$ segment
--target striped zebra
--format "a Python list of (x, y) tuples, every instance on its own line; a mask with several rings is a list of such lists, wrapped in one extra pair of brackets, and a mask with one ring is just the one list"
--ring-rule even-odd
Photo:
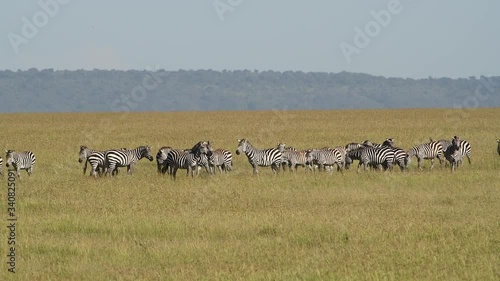
[(0, 157), (0, 176), (3, 176), (3, 170), (2, 172), (3, 163), (3, 159), (4, 158)]
[(290, 167), (290, 163), (289, 158), (288, 160), (290, 154), (289, 152), (297, 151), (297, 149), (293, 147), (289, 147), (284, 143), (278, 143), (276, 148), (282, 152), (282, 159), (281, 166), (284, 172), (286, 170), (286, 166)]
[[(403, 149), (396, 147), (392, 147), (392, 149), (394, 153), (394, 157), (391, 162), (392, 162), (393, 166), (397, 164), (400, 168), (402, 172), (403, 171), (407, 168), (407, 153)], [(388, 169), (387, 164), (383, 163), (385, 164), (382, 164), (384, 169)]]
[(214, 174), (216, 169), (221, 173), (223, 172), (221, 171), (227, 172), (232, 170), (232, 155), (230, 151), (229, 150), (221, 149), (217, 149), (212, 152), (212, 153), (209, 158), (209, 164), (212, 169)]
[[(471, 164), (471, 146), (469, 142), (465, 140), (460, 139), (458, 136), (454, 136), (451, 142), (456, 141), (458, 148), (459, 152), (463, 159), (463, 156), (466, 156), (468, 159), (469, 164)], [(458, 165), (460, 165), (462, 164), (462, 160), (460, 158), (460, 162), (459, 160)]]
[(411, 162), (412, 157), (417, 157), (418, 163), (418, 169), (422, 170), (422, 160), (427, 159), (431, 160), (431, 165), (430, 169), (432, 170), (434, 166), (434, 158), (438, 158), (441, 163), (443, 154), (443, 149), (442, 144), (438, 141), (431, 141), (431, 142), (418, 145), (413, 147), (407, 151), (407, 166), (409, 166)]
[[(92, 149), (93, 152), (89, 154), (86, 161), (88, 162), (91, 168), (90, 175), (91, 176), (97, 177), (98, 175), (101, 176), (106, 172), (105, 163), (105, 156), (107, 152), (112, 150), (101, 151), (93, 150)], [(113, 175), (117, 175), (118, 173), (118, 167), (113, 171)], [(120, 150), (124, 151), (128, 149), (126, 148), (121, 148)], [(84, 168), (84, 174), (86, 169), (86, 168), (86, 164)], [(82, 152), (80, 155), (80, 160), (82, 157)], [(116, 149), (111, 149), (114, 150)]]
[(20, 170), (26, 170), (29, 177), (33, 172), (33, 171), (36, 160), (34, 153), (30, 151), (18, 152), (11, 150), (5, 150), (6, 154), (6, 167), (12, 166), (16, 172), (18, 178), (20, 179)]
[[(394, 141), (395, 140), (391, 138), (387, 138), (382, 144), (374, 144), (376, 143), (371, 144), (371, 147), (379, 148), (384, 147), (393, 147)], [(370, 146), (370, 142), (369, 143), (368, 141), (367, 146)]]
[(456, 137), (454, 137), (451, 142), (451, 145), (447, 147), (447, 148), (444, 153), (445, 158), (449, 161), (451, 168), (451, 172), (455, 171), (459, 164), (462, 160), (464, 154), (461, 153), (460, 148), (460, 140)]
[(167, 156), (166, 162), (169, 168), (171, 178), (175, 181), (178, 169), (187, 169), (187, 176), (191, 173), (194, 178), (194, 172), (198, 173), (199, 169), (197, 168), (201, 165), (205, 166), (205, 167), (210, 174), (209, 162), (207, 159), (205, 163), (206, 156), (211, 154), (211, 147), (210, 142), (206, 141), (200, 141), (191, 149), (187, 151), (174, 149), (169, 152)]
[(83, 174), (85, 175), (86, 173), (88, 161), (89, 156), (93, 153), (98, 151), (96, 150), (90, 149), (86, 146), (82, 145), (80, 147), (79, 154), (79, 158), (78, 162), (80, 163), (85, 162), (83, 170)]
[(295, 171), (297, 171), (297, 166), (307, 167), (308, 169), (312, 171), (313, 169), (312, 164), (309, 163), (307, 157), (306, 158), (307, 150), (301, 150), (299, 151), (284, 151), (283, 154), (283, 158), (285, 158), (290, 172)]
[(271, 166), (273, 173), (279, 173), (279, 169), (282, 162), (282, 153), (279, 149), (275, 148), (264, 149), (262, 150), (253, 147), (251, 143), (246, 139), (238, 140), (238, 146), (236, 152), (239, 156), (242, 152), (246, 154), (249, 162), (253, 168), (253, 173), (258, 174), (257, 166), (264, 167)]
[(153, 158), (151, 154), (151, 150), (149, 146), (141, 146), (134, 149), (128, 150), (108, 150), (105, 155), (104, 165), (106, 169), (106, 173), (112, 176), (117, 167), (127, 167), (127, 173), (132, 175), (133, 168), (136, 163), (142, 158), (146, 158), (150, 161), (153, 161)]
[[(345, 164), (345, 168), (348, 169), (355, 159), (356, 160), (361, 161), (361, 154), (364, 149), (372, 147), (374, 148), (389, 147), (393, 148), (394, 139), (390, 138), (388, 138), (381, 144), (372, 143), (372, 142), (368, 140), (366, 140), (362, 143), (351, 143), (346, 145), (347, 152)], [(369, 164), (367, 164), (371, 167), (373, 165)], [(360, 163), (361, 165), (361, 162), (359, 162), (358, 167)]]
[(368, 147), (373, 147), (373, 143), (367, 140), (366, 140), (362, 143), (350, 143), (345, 146), (347, 153), (345, 160), (345, 169), (349, 169), (354, 160), (358, 160), (359, 162), (361, 155), (361, 151)]
[[(452, 145), (452, 142), (449, 140), (443, 139), (439, 139), (441, 140), (437, 140), (437, 142), (441, 143), (443, 151), (443, 156), (444, 154), (448, 147)], [(444, 163), (446, 167), (447, 165), (446, 161), (445, 161), (446, 157), (444, 157), (445, 159), (437, 159), (439, 160), (441, 165)], [(435, 141), (431, 138), (429, 138), (430, 142), (431, 142)]]
[(350, 151), (361, 148), (365, 147), (366, 146), (362, 143), (357, 143), (351, 142), (353, 143), (349, 143), (344, 147), (349, 151)]
[(311, 149), (307, 150), (306, 153), (307, 162), (313, 164), (317, 164), (320, 171), (325, 170), (325, 167), (333, 167), (336, 163), (338, 171), (342, 171), (344, 167), (347, 151), (344, 147), (340, 146), (333, 148)]
[(168, 170), (168, 166), (166, 162), (167, 156), (168, 154), (173, 148), (169, 146), (164, 146), (160, 148), (156, 155), (157, 168), (157, 172), (160, 176), (160, 174), (165, 174)]
[(392, 147), (384, 146), (379, 147), (368, 147), (362, 150), (360, 157), (360, 161), (358, 165), (358, 173), (361, 165), (364, 165), (364, 170), (368, 170), (368, 165), (372, 165), (372, 166), (386, 169), (392, 169), (394, 158), (394, 151)]
[(184, 150), (176, 149), (172, 149), (167, 155), (167, 157), (165, 161), (168, 169), (169, 170), (167, 172), (174, 181), (176, 178), (176, 174), (178, 169), (188, 169), (187, 158), (187, 157), (190, 152)]

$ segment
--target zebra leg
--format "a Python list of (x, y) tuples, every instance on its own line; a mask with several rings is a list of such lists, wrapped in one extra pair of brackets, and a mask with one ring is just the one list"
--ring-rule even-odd
[(431, 165), (430, 170), (432, 170), (434, 166), (434, 159), (431, 159)]
[(271, 164), (271, 167), (274, 173), (275, 174), (279, 174), (280, 170), (280, 168), (281, 164), (275, 165), (277, 164), (272, 163), (274, 164)]
[(27, 169), (28, 176), (32, 176), (31, 175), (33, 171), (33, 166), (31, 166), (31, 167)]
[(176, 178), (176, 175), (178, 168), (177, 166), (173, 166), (171, 172), (170, 177), (171, 175), (171, 177), (175, 182)]
[(107, 175), (111, 176), (115, 175), (113, 173), (116, 167), (115, 168), (115, 164), (109, 164), (109, 166), (105, 173), (105, 177)]
[(253, 173), (256, 174), (258, 174), (257, 165), (253, 164), (252, 165), (253, 169)]
[(418, 165), (418, 169), (421, 170), (422, 170), (422, 158), (418, 157), (417, 159)]
[(127, 174), (130, 174), (128, 175), (132, 174), (133, 165), (129, 164), (131, 165), (127, 165)]
[(87, 166), (88, 161), (85, 161), (83, 172), (83, 176), (84, 175), (86, 174)]

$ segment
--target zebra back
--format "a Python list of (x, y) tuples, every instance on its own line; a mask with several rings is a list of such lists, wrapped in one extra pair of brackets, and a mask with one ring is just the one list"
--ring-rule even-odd
[(105, 156), (105, 161), (104, 165), (108, 168), (114, 169), (116, 167), (120, 167), (133, 165), (143, 158), (147, 158), (149, 161), (153, 161), (153, 158), (151, 154), (151, 150), (149, 146), (140, 146), (136, 148), (128, 150), (110, 150), (106, 151)]
[(431, 141), (431, 142), (418, 145), (413, 147), (409, 150), (407, 152), (409, 158), (416, 156), (420, 158), (427, 159), (432, 159), (436, 157), (437, 157), (443, 153), (443, 148), (442, 144), (438, 141)]

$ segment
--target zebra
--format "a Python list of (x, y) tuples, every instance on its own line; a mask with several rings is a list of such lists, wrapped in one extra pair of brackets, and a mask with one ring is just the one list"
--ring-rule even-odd
[[(450, 140), (444, 139), (439, 139), (441, 140), (436, 140), (442, 145), (443, 153), (447, 150), (448, 147), (452, 145), (452, 142)], [(447, 165), (446, 161), (439, 159), (440, 163), (440, 165), (445, 164), (446, 167)], [(428, 139), (431, 141), (429, 142), (433, 142), (434, 141), (432, 137)], [(445, 159), (447, 158), (445, 157), (444, 157)]]
[(348, 143), (345, 147), (346, 149), (350, 151), (364, 147), (365, 147), (365, 145), (361, 143), (357, 143), (351, 142), (352, 143)]
[(384, 146), (379, 147), (369, 147), (361, 151), (360, 160), (358, 166), (358, 172), (361, 165), (364, 165), (364, 170), (368, 170), (368, 165), (372, 165), (376, 167), (380, 166), (386, 170), (388, 169), (392, 169), (394, 158), (394, 151), (392, 147)]
[[(91, 168), (90, 176), (94, 176), (95, 177), (100, 176), (106, 172), (105, 163), (105, 156), (107, 152), (112, 150), (101, 151), (97, 151), (93, 150), (95, 151), (91, 153), (88, 156), (86, 161), (90, 164)], [(117, 175), (118, 173), (118, 167), (115, 167), (117, 168), (113, 171), (113, 175)], [(126, 148), (122, 148), (118, 150), (120, 150), (124, 151), (128, 149)], [(80, 158), (82, 158), (82, 155), (80, 155)], [(84, 168), (84, 172), (85, 174), (85, 170)]]
[[(350, 150), (346, 156), (345, 168), (349, 170), (350, 166), (353, 162), (353, 160), (361, 160), (361, 151), (367, 148), (367, 146), (361, 145), (361, 146), (354, 149)], [(348, 148), (347, 145), (346, 148)]]
[(20, 170), (26, 170), (30, 177), (33, 172), (34, 167), (36, 160), (36, 158), (33, 152), (29, 151), (19, 152), (12, 150), (5, 150), (6, 154), (6, 167), (12, 166), (16, 172), (18, 178), (20, 179)]
[(188, 170), (187, 159), (187, 155), (191, 152), (188, 152), (184, 150), (177, 149), (173, 149), (168, 152), (166, 160), (165, 160), (168, 171), (167, 172), (173, 180), (175, 180), (177, 171), (179, 168)]
[(209, 163), (206, 157), (211, 155), (212, 149), (209, 141), (199, 141), (192, 149), (186, 150), (180, 150), (174, 149), (169, 152), (167, 156), (166, 162), (168, 166), (170, 171), (169, 173), (172, 179), (175, 180), (178, 169), (187, 169), (187, 176), (191, 173), (194, 178), (194, 172), (198, 173), (198, 166), (203, 165), (210, 172)]
[(213, 173), (215, 173), (215, 169), (218, 169), (221, 174), (223, 172), (221, 171), (227, 172), (232, 170), (232, 155), (230, 151), (228, 150), (222, 149), (218, 149), (213, 151), (209, 158), (209, 162), (210, 166), (214, 169)]
[(88, 161), (89, 156), (93, 153), (98, 151), (96, 150), (90, 149), (86, 146), (82, 145), (80, 147), (79, 154), (79, 158), (78, 162), (81, 163), (84, 161), (85, 161), (83, 171), (84, 176), (86, 173)]
[(417, 157), (418, 163), (418, 169), (422, 170), (422, 159), (431, 159), (431, 165), (430, 169), (432, 170), (434, 166), (434, 158), (438, 158), (441, 163), (443, 154), (443, 149), (442, 144), (438, 141), (429, 141), (431, 142), (418, 145), (413, 147), (407, 151), (407, 166), (409, 166), (411, 162), (413, 156)]
[(289, 147), (284, 143), (278, 143), (276, 148), (282, 152), (282, 159), (281, 166), (284, 172), (285, 171), (287, 165), (288, 166), (290, 167), (289, 154), (290, 156), (289, 152), (297, 151), (297, 149), (293, 147)]
[(127, 166), (127, 173), (130, 174), (132, 173), (134, 165), (142, 158), (146, 158), (150, 161), (153, 161), (153, 158), (151, 154), (151, 150), (149, 146), (141, 146), (130, 150), (108, 150), (105, 154), (104, 166), (106, 167), (106, 174), (113, 176), (113, 173), (117, 167), (122, 167)]
[(345, 146), (347, 150), (347, 154), (345, 160), (345, 168), (348, 169), (353, 162), (353, 160), (356, 160), (361, 161), (361, 154), (364, 149), (372, 147), (374, 148), (389, 147), (393, 148), (394, 139), (390, 138), (388, 138), (381, 144), (379, 144), (373, 143), (368, 140), (366, 140), (362, 143), (350, 143)]
[(339, 147), (332, 148), (312, 149), (308, 149), (306, 152), (307, 163), (316, 164), (319, 166), (319, 170), (325, 170), (325, 166), (329, 166), (331, 167), (336, 164), (338, 172), (343, 170), (347, 151), (344, 147), (339, 146)]
[(308, 169), (312, 171), (313, 170), (312, 163), (309, 163), (309, 162), (306, 156), (307, 152), (307, 150), (302, 150), (298, 151), (284, 151), (283, 154), (283, 158), (286, 158), (288, 163), (289, 171), (292, 172), (292, 167), (296, 172), (297, 170), (297, 166), (307, 167)]
[[(469, 142), (465, 140), (460, 139), (458, 136), (454, 136), (452, 140), (452, 142), (456, 140), (459, 152), (463, 159), (463, 156), (466, 156), (468, 159), (469, 164), (471, 164), (471, 146)], [(456, 164), (460, 165), (462, 164), (462, 160), (460, 158), (460, 161)]]
[[(400, 168), (402, 172), (403, 171), (407, 168), (407, 153), (401, 148), (396, 147), (392, 147), (392, 149), (394, 153), (394, 157), (391, 162), (392, 162), (393, 165), (397, 164)], [(383, 163), (383, 168), (386, 169), (388, 168), (386, 163)]]
[(3, 176), (3, 170), (2, 172), (3, 163), (3, 159), (4, 158), (0, 157), (0, 176)]
[(450, 147), (449, 145), (444, 153), (446, 160), (448, 160), (451, 166), (451, 172), (455, 171), (459, 164), (462, 160), (464, 154), (461, 153), (460, 148), (460, 140), (456, 136), (452, 139)]
[(266, 167), (271, 166), (273, 173), (279, 173), (279, 169), (282, 162), (282, 152), (276, 148), (272, 148), (261, 150), (254, 147), (252, 145), (247, 139), (238, 140), (238, 146), (236, 152), (237, 155), (240, 155), (243, 151), (247, 157), (249, 162), (253, 168), (253, 173), (258, 174), (257, 166)]
[(168, 170), (168, 166), (166, 162), (167, 156), (168, 154), (173, 148), (169, 146), (164, 146), (160, 148), (156, 155), (157, 168), (157, 172), (160, 176), (160, 174), (165, 174)]

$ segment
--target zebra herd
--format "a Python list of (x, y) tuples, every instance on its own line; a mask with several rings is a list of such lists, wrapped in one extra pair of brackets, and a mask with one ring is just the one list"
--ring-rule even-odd
[[(413, 157), (417, 157), (418, 169), (422, 170), (422, 162), (425, 158), (431, 161), (431, 171), (434, 166), (434, 159), (437, 158), (442, 164), (446, 159), (450, 164), (452, 171), (456, 170), (457, 166), (462, 163), (462, 157), (467, 156), (470, 165), (471, 149), (469, 142), (454, 135), (451, 141), (445, 140), (432, 141), (415, 146), (407, 151), (394, 146), (394, 140), (390, 137), (381, 144), (376, 144), (366, 140), (361, 143), (350, 143), (344, 146), (338, 146), (333, 148), (327, 147), (312, 149), (298, 150), (292, 147), (288, 147), (283, 143), (279, 143), (276, 148), (260, 149), (255, 148), (247, 139), (238, 140), (237, 155), (244, 151), (253, 169), (254, 174), (258, 173), (257, 167), (271, 166), (273, 172), (278, 173), (281, 167), (289, 167), (290, 171), (296, 170), (298, 166), (306, 167), (309, 171), (317, 168), (321, 171), (328, 170), (332, 171), (335, 164), (338, 171), (348, 169), (354, 160), (358, 160), (358, 173), (362, 165), (365, 170), (372, 168), (391, 170), (395, 164), (403, 171), (408, 168)], [(500, 139), (498, 145), (498, 152), (500, 155)]]
[[(158, 174), (169, 174), (175, 180), (178, 169), (186, 169), (188, 175), (197, 176), (201, 167), (205, 167), (206, 171), (210, 174), (215, 173), (217, 169), (219, 172), (232, 170), (232, 155), (228, 150), (222, 149), (214, 150), (210, 141), (199, 141), (190, 149), (177, 149), (167, 146), (161, 147), (156, 155), (157, 169)], [(86, 173), (88, 163), (91, 167), (90, 175), (95, 177), (103, 175), (108, 175), (115, 176), (118, 172), (118, 167), (127, 167), (128, 174), (132, 173), (133, 167), (140, 159), (145, 158), (153, 162), (150, 146), (143, 146), (130, 150), (125, 148), (102, 151), (96, 151), (82, 145), (79, 152), (79, 162), (85, 162), (83, 173)]]
[[(253, 169), (253, 174), (258, 174), (258, 167), (270, 167), (275, 174), (288, 167), (290, 171), (297, 171), (298, 165), (308, 170), (331, 171), (336, 164), (338, 171), (349, 169), (354, 160), (358, 160), (358, 171), (372, 168), (384, 170), (390, 170), (395, 166), (399, 166), (402, 171), (406, 170), (414, 157), (417, 158), (418, 169), (422, 170), (422, 160), (431, 160), (430, 170), (434, 168), (434, 159), (437, 158), (442, 165), (446, 160), (454, 172), (461, 163), (465, 156), (471, 164), (471, 147), (469, 142), (456, 136), (449, 140), (431, 140), (427, 143), (417, 145), (406, 151), (395, 146), (393, 138), (388, 138), (381, 145), (366, 140), (360, 143), (349, 143), (343, 146), (298, 150), (283, 143), (279, 143), (275, 148), (259, 149), (253, 146), (248, 139), (239, 139), (236, 151), (237, 156), (244, 153)], [(156, 155), (157, 173), (161, 175), (168, 174), (175, 181), (178, 169), (187, 169), (187, 175), (197, 176), (203, 167), (208, 174), (227, 172), (233, 170), (233, 161), (231, 152), (226, 149), (213, 149), (211, 141), (199, 141), (191, 149), (175, 149), (169, 146), (161, 147)], [(94, 150), (82, 145), (79, 151), (79, 162), (84, 164), (83, 172), (85, 175), (89, 164), (91, 168), (90, 175), (94, 177), (106, 175), (114, 176), (118, 174), (118, 167), (127, 167), (127, 173), (131, 174), (135, 165), (143, 158), (153, 161), (150, 146), (140, 146), (134, 149), (119, 148), (102, 151)], [(34, 153), (30, 151), (19, 152), (12, 150), (6, 150), (6, 167), (11, 166), (19, 179), (21, 170), (26, 170), (28, 175), (32, 175), (36, 159)], [(0, 175), (2, 175), (3, 158), (0, 156)], [(497, 140), (497, 151), (500, 156), (500, 140)]]

